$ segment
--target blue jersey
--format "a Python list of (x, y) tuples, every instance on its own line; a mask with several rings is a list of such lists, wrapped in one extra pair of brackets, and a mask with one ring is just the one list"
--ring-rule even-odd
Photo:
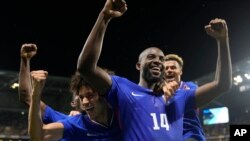
[[(60, 120), (62, 120), (68, 118), (69, 116), (62, 113), (54, 110), (50, 107), (47, 105), (46, 106), (43, 117), (42, 119), (44, 124), (47, 124), (59, 121)], [(61, 139), (58, 141), (65, 141), (65, 139)]]
[(67, 118), (64, 120), (58, 121), (61, 122), (64, 126), (63, 140), (74, 141), (121, 141), (121, 133), (117, 118), (116, 116), (113, 116), (111, 123), (108, 127), (102, 125), (96, 122), (91, 121), (87, 115), (86, 115), (81, 114), (77, 115)]
[[(197, 111), (198, 110), (192, 110), (190, 111), (185, 113), (184, 116), (184, 124), (183, 137), (184, 141), (190, 138), (196, 139), (198, 141), (205, 141), (205, 135), (201, 125)], [(188, 90), (192, 89), (196, 90), (198, 87), (197, 85), (192, 82), (181, 82), (180, 89), (183, 89)]]
[(119, 113), (119, 117), (124, 141), (167, 141), (165, 140), (174, 141), (181, 141), (183, 133), (183, 114), (188, 111), (194, 109), (194, 90), (187, 91), (180, 89), (177, 90), (175, 96), (170, 99), (166, 104), (162, 96), (157, 96), (149, 89), (144, 88), (124, 78), (116, 76), (112, 76), (112, 86), (107, 97), (108, 102), (110, 103), (113, 108), (118, 108)]
[(43, 118), (43, 122), (46, 124), (54, 122), (60, 122), (64, 125), (64, 129), (63, 138), (59, 140), (62, 141), (78, 141), (82, 140), (87, 141), (120, 141), (121, 139), (121, 135), (119, 125), (117, 119), (117, 117), (113, 117), (112, 120), (111, 124), (109, 127), (101, 126), (103, 125), (97, 123), (90, 120), (87, 115), (83, 115), (81, 114), (74, 116), (69, 116), (54, 110), (51, 107), (47, 106), (46, 107)]
[(59, 120), (60, 120), (64, 119), (68, 117), (68, 115), (66, 115), (57, 111), (54, 110), (50, 107), (46, 105), (46, 106), (43, 117), (42, 119), (44, 124), (46, 124), (56, 122)]

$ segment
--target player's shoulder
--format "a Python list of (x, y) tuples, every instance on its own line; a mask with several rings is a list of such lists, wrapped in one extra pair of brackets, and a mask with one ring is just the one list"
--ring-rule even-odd
[(112, 77), (111, 75), (112, 83), (114, 83), (116, 85), (125, 86), (126, 87), (127, 86), (132, 87), (136, 87), (137, 85), (137, 84), (130, 80), (124, 77), (120, 77), (120, 76), (113, 75)]

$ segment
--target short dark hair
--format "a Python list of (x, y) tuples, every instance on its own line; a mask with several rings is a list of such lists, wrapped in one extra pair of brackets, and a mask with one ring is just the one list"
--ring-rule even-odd
[(81, 76), (79, 72), (75, 72), (75, 74), (71, 77), (70, 88), (70, 89), (73, 93), (74, 94), (78, 94), (79, 90), (82, 86), (90, 87), (92, 88), (90, 84), (91, 83), (89, 83), (84, 79), (85, 78)]

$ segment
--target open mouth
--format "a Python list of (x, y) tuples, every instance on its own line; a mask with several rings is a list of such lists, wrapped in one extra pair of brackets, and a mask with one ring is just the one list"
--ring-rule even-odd
[(161, 68), (157, 66), (155, 66), (151, 68), (151, 71), (156, 74), (162, 73), (161, 72)]
[(167, 81), (171, 81), (175, 80), (175, 75), (166, 75), (165, 78)]

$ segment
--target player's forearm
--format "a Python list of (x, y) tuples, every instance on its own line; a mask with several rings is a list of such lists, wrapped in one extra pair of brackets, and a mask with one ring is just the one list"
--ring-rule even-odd
[(96, 68), (97, 63), (101, 53), (102, 48), (103, 40), (105, 33), (107, 27), (110, 20), (110, 18), (104, 16), (106, 15), (102, 12), (99, 15), (97, 20), (88, 38), (87, 39), (82, 51), (78, 59), (78, 61), (77, 68), (80, 73), (90, 71)]
[(41, 117), (40, 104), (40, 98), (36, 96), (32, 96), (32, 99), (29, 111), (29, 112), (28, 129), (31, 140), (32, 141), (42, 141), (43, 139), (43, 125)]
[(218, 53), (217, 60), (216, 68), (215, 72), (215, 76), (214, 80), (218, 82), (219, 80), (219, 74), (221, 70), (221, 58), (220, 53), (221, 55), (221, 50), (219, 46), (219, 44), (217, 41), (218, 47), (218, 51), (217, 55)]
[(19, 77), (19, 89), (18, 87), (19, 99), (20, 101), (28, 105), (30, 105), (30, 97), (32, 90), (30, 74), (30, 60), (25, 58), (21, 58), (20, 68)]
[(232, 70), (230, 52), (228, 39), (223, 39), (225, 40), (217, 40), (218, 46), (218, 53), (217, 64), (214, 81), (207, 83), (199, 87), (196, 91), (196, 103), (197, 107), (201, 107), (207, 104), (213, 100), (213, 99), (230, 89), (230, 88), (232, 84)]
[(225, 38), (218, 40), (218, 45), (220, 49), (219, 55), (220, 57), (220, 70), (218, 74), (218, 86), (220, 90), (224, 92), (230, 89), (232, 85), (232, 67), (230, 51), (229, 44), (229, 40), (227, 36), (226, 38)]

